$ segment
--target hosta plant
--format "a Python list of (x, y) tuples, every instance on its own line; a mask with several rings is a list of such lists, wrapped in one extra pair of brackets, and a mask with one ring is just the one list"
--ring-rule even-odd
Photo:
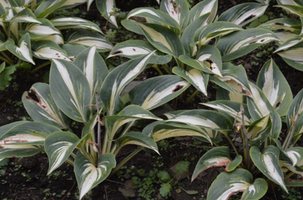
[[(144, 55), (157, 49), (158, 57), (150, 61), (157, 70), (161, 72), (159, 66), (162, 66), (166, 73), (173, 73), (185, 79), (189, 82), (199, 91), (207, 96), (207, 87), (209, 80), (221, 86), (228, 85), (230, 78), (222, 68), (222, 62), (234, 60), (250, 52), (263, 44), (278, 40), (274, 33), (269, 30), (259, 28), (247, 29), (243, 28), (246, 24), (260, 16), (264, 13), (268, 6), (269, 1), (250, 2), (236, 5), (217, 17), (218, 0), (206, 0), (202, 1), (191, 8), (186, 0), (162, 0), (159, 9), (144, 7), (131, 10), (126, 19), (121, 22), (123, 26), (129, 30), (145, 36), (148, 41), (127, 41), (117, 44), (112, 50), (109, 57), (118, 56), (122, 56), (130, 58), (135, 58), (140, 55)], [(226, 86), (225, 87), (235, 91), (232, 87)]]
[[(220, 88), (218, 89), (217, 100), (202, 104), (218, 111), (205, 111), (197, 110), (167, 113), (168, 120), (159, 122), (155, 122), (151, 124), (150, 132), (157, 133), (162, 127), (169, 126), (172, 122), (175, 126), (179, 126), (179, 132), (185, 126), (195, 128), (202, 125), (211, 140), (216, 146), (209, 150), (201, 157), (196, 166), (192, 176), (193, 182), (201, 172), (212, 167), (225, 167), (225, 171), (218, 175), (208, 190), (208, 194), (207, 199), (211, 200), (220, 199), (227, 199), (234, 194), (239, 192), (243, 192), (241, 199), (259, 199), (267, 193), (268, 185), (277, 185), (287, 192), (287, 186), (302, 186), (302, 182), (296, 175), (303, 176), (302, 170), (303, 162), (303, 148), (295, 145), (302, 133), (302, 99), (303, 91), (300, 91), (293, 99), (291, 90), (285, 78), (273, 60), (269, 60), (263, 67), (259, 73), (257, 80), (255, 84), (247, 80), (245, 73), (240, 73), (236, 75), (243, 82), (234, 86), (239, 89), (237, 93), (233, 93), (227, 90)], [(222, 116), (218, 119), (214, 119), (211, 114), (197, 114), (200, 112), (212, 112)], [(241, 66), (234, 66), (231, 64), (223, 64), (223, 71), (233, 67), (244, 68)], [(221, 146), (219, 142), (226, 138), (230, 145), (226, 146)], [(283, 118), (287, 126), (287, 131), (282, 130), (282, 122), (281, 118)], [(241, 83), (249, 83), (247, 87)]]
[[(31, 156), (43, 151), (47, 153), (49, 160), (48, 175), (66, 162), (74, 166), (74, 170), (80, 192), (80, 199), (89, 191), (117, 170), (129, 159), (143, 148), (148, 148), (158, 152), (156, 141), (167, 138), (182, 135), (204, 135), (202, 131), (197, 130), (193, 131), (173, 132), (169, 134), (158, 134), (156, 140), (152, 136), (139, 131), (139, 125), (136, 121), (142, 119), (149, 120), (163, 120), (149, 111), (173, 99), (189, 87), (189, 83), (175, 75), (166, 75), (145, 80), (123, 96), (120, 95), (125, 86), (138, 76), (144, 69), (153, 53), (129, 61), (109, 71), (103, 59), (97, 52), (96, 47), (85, 49), (73, 62), (53, 58), (50, 71), (50, 83), (35, 83), (28, 92), (24, 92), (22, 99), (25, 108), (34, 121), (23, 121), (15, 122), (0, 127), (0, 160), (6, 158)], [(122, 162), (116, 165), (115, 157), (123, 146), (131, 144), (141, 146)], [(79, 123), (80, 130), (74, 131), (70, 125), (73, 121)], [(137, 128), (133, 129), (134, 124)]]
[[(75, 54), (65, 45), (82, 45), (89, 46), (96, 45), (99, 51), (110, 51), (113, 45), (103, 37), (101, 29), (93, 22), (77, 17), (58, 17), (50, 19), (49, 16), (56, 10), (74, 7), (87, 1), (57, 0), (54, 1), (50, 0), (38, 1), (28, 0), (24, 1), (12, 0), (1, 0), (0, 5), (0, 59), (2, 62), (0, 66), (0, 91), (8, 86), (11, 75), (17, 68), (24, 67), (28, 68), (35, 64), (37, 69), (50, 63), (49, 61), (45, 61), (53, 58), (67, 60), (74, 59)], [(62, 35), (61, 29), (74, 29), (68, 36)]]
[(260, 27), (270, 29), (273, 31), (277, 32), (276, 34), (281, 40), (279, 47), (275, 52), (282, 57), (287, 64), (298, 70), (303, 71), (303, 60), (301, 55), (303, 44), (303, 36), (302, 38), (303, 31), (302, 27), (303, 21), (303, 5), (302, 1), (289, 1), (277, 0), (278, 5), (275, 6), (283, 9), (288, 12), (288, 17), (285, 17), (272, 20), (260, 25)]

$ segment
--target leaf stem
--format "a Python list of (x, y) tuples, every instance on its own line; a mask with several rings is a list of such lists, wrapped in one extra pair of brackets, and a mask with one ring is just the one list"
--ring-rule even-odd
[(33, 73), (45, 66), (49, 65), (51, 62), (49, 61), (50, 62), (46, 62), (40, 65), (31, 71), (30, 73)]
[(163, 75), (163, 73), (158, 66), (158, 65), (155, 64), (151, 66), (155, 69), (156, 69), (157, 72), (161, 75)]
[(116, 168), (114, 168), (108, 178), (109, 178), (113, 175), (127, 162), (137, 154), (143, 149), (142, 147), (138, 147), (136, 150), (131, 153), (116, 166)]
[(286, 150), (290, 145), (293, 135), (294, 135), (296, 123), (300, 115), (301, 114), (297, 114), (295, 120), (293, 121), (292, 119), (293, 124), (292, 125), (292, 130), (290, 134), (288, 134), (286, 140), (287, 138), (287, 142), (285, 146), (283, 145), (284, 146), (284, 150)]
[[(0, 57), (0, 58), (2, 58), (2, 60), (10, 64), (10, 65), (13, 65), (14, 63), (13, 60), (12, 60), (8, 57), (8, 55), (6, 55), (2, 50), (1, 53), (4, 56), (4, 58), (3, 57)], [(5, 60), (3, 60), (3, 59), (5, 59)], [(6, 61), (5, 61), (6, 60)]]
[(244, 109), (241, 103), (241, 112), (240, 110), (242, 117), (242, 130), (244, 137), (243, 135), (245, 142), (245, 147), (243, 144), (244, 152), (244, 158), (246, 163), (245, 164), (246, 167), (248, 168), (250, 165), (249, 147), (248, 144), (248, 134), (245, 128), (244, 123), (245, 125), (244, 118)]
[(185, 105), (188, 105), (191, 101), (199, 92), (200, 91), (196, 89), (194, 93), (192, 93), (192, 95), (186, 100)]
[(102, 152), (101, 151), (101, 124), (103, 125), (100, 119), (99, 111), (99, 107), (98, 103), (99, 105), (98, 98), (98, 93), (99, 92), (95, 91), (96, 102), (97, 114), (97, 136), (98, 152), (98, 157), (100, 157)]

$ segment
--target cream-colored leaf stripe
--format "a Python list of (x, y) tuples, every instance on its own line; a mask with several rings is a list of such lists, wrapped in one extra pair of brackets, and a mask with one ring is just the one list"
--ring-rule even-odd
[(67, 151), (73, 144), (73, 143), (65, 141), (61, 141), (59, 142), (51, 144), (50, 147), (55, 146), (56, 146), (56, 150), (52, 152), (51, 158), (55, 157), (55, 159), (53, 161), (51, 166), (50, 167), (48, 174), (49, 174), (58, 167), (58, 166), (62, 161), (64, 157), (65, 156)]

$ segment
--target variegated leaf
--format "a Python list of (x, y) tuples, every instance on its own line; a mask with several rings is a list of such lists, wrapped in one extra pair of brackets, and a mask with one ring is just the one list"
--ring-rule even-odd
[(17, 46), (13, 44), (9, 44), (6, 46), (9, 51), (16, 56), (22, 60), (29, 62), (33, 64), (35, 64), (32, 58), (31, 46), (30, 37), (28, 33), (27, 32), (20, 40), (18, 46)]
[(60, 130), (59, 128), (50, 125), (37, 122), (29, 122), (26, 121), (22, 122), (16, 122), (0, 127), (0, 159), (7, 158), (14, 156), (18, 157), (31, 156), (36, 154), (42, 150), (41, 145), (44, 145), (45, 138), (52, 133)]
[(35, 40), (35, 41), (39, 41), (44, 40), (42, 41), (48, 40), (46, 41), (51, 41), (59, 45), (63, 45), (64, 43), (64, 42), (63, 38), (61, 34), (53, 34), (55, 35), (51, 35), (36, 39)]
[(119, 66), (112, 70), (106, 78), (103, 85), (102, 86), (101, 90), (102, 96), (101, 95), (102, 100), (106, 107), (108, 112), (108, 115), (112, 115), (117, 111), (118, 105), (120, 101), (119, 96), (122, 91), (127, 84), (131, 82), (134, 78), (142, 72), (148, 62), (148, 60), (152, 54), (153, 52), (143, 57), (141, 57), (137, 59), (131, 60)]
[(250, 83), (250, 87), (252, 94), (252, 98), (247, 98), (247, 101), (248, 107), (250, 114), (254, 120), (257, 120), (268, 115), (270, 115), (271, 125), (271, 131), (270, 133), (272, 138), (278, 138), (281, 130), (282, 124), (280, 116), (277, 111), (273, 108), (268, 100), (264, 94), (257, 86), (252, 83)]
[(189, 21), (189, 5), (186, 1), (182, 0), (162, 0), (160, 5), (160, 9), (164, 12), (170, 15), (172, 19), (173, 19), (179, 24), (180, 30), (184, 29), (187, 25)]
[(195, 109), (197, 110), (191, 110), (182, 112), (167, 120), (169, 122), (174, 122), (185, 123), (189, 125), (197, 126), (210, 129), (226, 131), (231, 131), (232, 129), (232, 123), (223, 115), (217, 112), (209, 110), (201, 110)]
[(260, 152), (259, 147), (255, 146), (251, 147), (250, 151), (250, 155), (252, 159), (253, 162), (260, 171), (261, 172), (268, 178), (280, 186), (287, 192), (287, 189), (285, 185), (284, 180), (283, 173), (281, 168), (279, 165), (279, 154), (280, 150), (276, 147), (271, 145), (265, 148), (262, 152)]
[(157, 142), (161, 140), (174, 137), (187, 136), (193, 136), (202, 138), (209, 142), (212, 145), (212, 141), (210, 137), (207, 132), (205, 132), (202, 128), (196, 127), (198, 126), (187, 125), (183, 123), (173, 122), (165, 122), (161, 123), (155, 123), (153, 127), (148, 127), (153, 130), (147, 130), (146, 128), (145, 132), (146, 134), (146, 131), (152, 131), (152, 135), (156, 143)]
[(192, 69), (187, 71), (179, 67), (174, 67), (172, 71), (175, 74), (182, 77), (183, 78), (193, 85), (194, 87), (205, 95), (207, 96), (207, 88), (209, 76), (208, 74), (204, 73), (197, 69)]
[(303, 123), (303, 117), (302, 113), (303, 109), (303, 90), (301, 90), (295, 97), (293, 101), (290, 106), (289, 110), (287, 114), (286, 121), (289, 132), (290, 133), (294, 127), (293, 127), (295, 122), (295, 128), (293, 136), (293, 138), (291, 138), (291, 145), (294, 145), (298, 139), (299, 139), (303, 132), (303, 126), (302, 121)]
[[(48, 84), (42, 83), (36, 83), (31, 87), (29, 92), (25, 92), (22, 97), (22, 101), (25, 108), (27, 112), (31, 117), (34, 121), (41, 122), (56, 126), (61, 129), (63, 128), (67, 128), (68, 127), (68, 123), (67, 119), (59, 109), (55, 103), (50, 93), (50, 89)], [(32, 98), (30, 97), (29, 93), (31, 93), (36, 96), (36, 97), (38, 101), (36, 101)]]
[(205, 0), (196, 4), (190, 11), (190, 19), (192, 22), (204, 15), (211, 12), (210, 17), (208, 20), (208, 24), (212, 22), (217, 13), (218, 4), (218, 0)]
[(272, 129), (271, 127), (272, 127), (269, 115), (266, 116), (250, 124), (246, 131), (247, 131), (248, 135), (249, 141), (250, 146), (261, 146), (264, 141), (269, 137)]
[(114, 14), (114, 10), (116, 6), (115, 4), (115, 0), (96, 0), (96, 4), (99, 11), (108, 21), (117, 27), (118, 27), (115, 15)]
[(227, 100), (220, 100), (216, 101), (212, 101), (207, 103), (204, 103), (202, 104), (211, 108), (216, 109), (220, 111), (222, 111), (226, 113), (232, 117), (237, 119), (237, 121), (241, 122), (242, 120), (242, 116), (238, 114), (241, 110), (241, 105), (243, 106), (244, 112), (244, 119), (245, 125), (249, 125), (252, 121), (250, 114), (249, 114), (247, 106), (244, 104)]
[(21, 22), (36, 23), (40, 24), (41, 22), (37, 20), (36, 16), (34, 15), (30, 9), (26, 8), (25, 9), (16, 14), (11, 20), (9, 20), (7, 21), (14, 22)]
[(92, 30), (97, 32), (102, 33), (102, 32), (98, 25), (92, 22), (81, 18), (75, 17), (57, 17), (59, 18), (52, 19), (51, 22), (56, 28), (61, 29), (79, 28), (87, 29)]
[(222, 14), (220, 16), (218, 20), (219, 21), (227, 21), (243, 26), (254, 20), (263, 15), (266, 10), (268, 6), (267, 4), (263, 4), (251, 2), (247, 3), (244, 3), (236, 5), (226, 11)]
[(179, 38), (173, 31), (166, 27), (156, 24), (147, 24), (139, 23), (140, 26), (143, 32), (143, 33), (149, 42), (159, 50), (175, 57), (180, 57), (178, 56), (184, 54), (184, 49), (182, 44)]
[(266, 180), (262, 178), (257, 178), (254, 182), (252, 174), (248, 171), (244, 169), (237, 169), (228, 173), (224, 172), (220, 174), (212, 184), (208, 192), (207, 196), (207, 200), (220, 199), (228, 199), (230, 196), (239, 192), (243, 192), (241, 199), (247, 199), (251, 200), (256, 199), (260, 199), (266, 194), (268, 187)]
[(276, 5), (276, 7), (278, 7), (282, 8), (287, 11), (300, 17), (303, 17), (303, 3), (302, 5), (298, 5), (298, 4), (296, 5)]
[[(191, 57), (197, 54), (197, 49), (196, 45), (192, 45), (194, 42), (194, 36), (197, 29), (199, 27), (205, 26), (210, 23), (210, 19), (213, 15), (213, 13), (206, 13), (198, 18), (187, 26), (183, 33), (181, 37), (181, 41), (185, 50), (188, 56), (189, 55)], [(204, 2), (206, 2), (205, 1), (198, 3), (200, 4)]]
[(58, 9), (70, 9), (72, 8), (80, 5), (87, 2), (87, 0), (67, 0), (63, 3), (65, 4), (60, 5)]
[(74, 44), (83, 45), (87, 47), (97, 46), (96, 47), (98, 51), (99, 52), (105, 52), (110, 51), (113, 47), (113, 46), (110, 41), (108, 41), (105, 37), (98, 33), (83, 29), (81, 30), (77, 30), (77, 31), (70, 34), (66, 41), (69, 44)]
[[(139, 57), (143, 55), (146, 55), (156, 50), (149, 42), (141, 40), (127, 40), (127, 41), (119, 43), (113, 48), (108, 57), (108, 58), (116, 56), (120, 56), (125, 57), (132, 59), (138, 58)], [(159, 52), (160, 51), (157, 51), (153, 54), (152, 54), (149, 60), (149, 63), (156, 64), (164, 64), (170, 61), (172, 57), (169, 55), (164, 55)]]
[(300, 53), (302, 53), (301, 52), (303, 48), (303, 43), (301, 40), (301, 42), (291, 47), (286, 50), (279, 53), (278, 54), (282, 57), (285, 62), (294, 68), (298, 70), (303, 71), (303, 59)]
[(58, 45), (54, 42), (50, 41), (46, 41), (40, 40), (42, 41), (37, 41), (32, 44), (33, 54), (36, 57), (40, 59), (45, 59), (49, 60), (54, 59), (61, 59), (69, 61), (71, 61), (68, 57), (68, 56), (65, 50), (64, 50)]
[(241, 27), (230, 22), (226, 22), (220, 21), (222, 22), (217, 22), (209, 24), (210, 25), (204, 26), (202, 27), (197, 30), (194, 36), (194, 39), (195, 43), (199, 45), (199, 46), (207, 44), (214, 38), (232, 33), (232, 32), (242, 30), (242, 28)]
[(276, 49), (274, 53), (281, 51), (286, 50), (298, 44), (303, 41), (302, 37), (298, 36), (294, 37), (292, 37), (292, 38), (286, 41), (281, 45), (280, 45), (278, 49)]
[(73, 151), (81, 140), (73, 133), (61, 131), (57, 131), (59, 132), (55, 132), (48, 136), (45, 140), (45, 149), (49, 159), (49, 165), (48, 174), (50, 174), (56, 169), (62, 165), (68, 158)]
[[(227, 168), (224, 170), (228, 171), (232, 171), (233, 169), (232, 170), (228, 170), (228, 164), (229, 166), (232, 162), (232, 160), (229, 153), (229, 148), (226, 146), (222, 146), (220, 147), (215, 147), (210, 150), (209, 150), (199, 159), (198, 163), (197, 163), (192, 176), (191, 181), (194, 181), (200, 173), (209, 168), (214, 167), (221, 167), (225, 166)], [(238, 159), (236, 165), (239, 165), (242, 161), (242, 159), (240, 155)]]
[(80, 69), (71, 63), (64, 60), (59, 60), (53, 59), (50, 72), (50, 88), (52, 96), (55, 102), (62, 112), (63, 112), (69, 117), (76, 121), (83, 122), (87, 122), (90, 108), (86, 105), (89, 105), (91, 101), (91, 93), (90, 89), (89, 84), (85, 76)]
[[(230, 63), (225, 63), (223, 66), (222, 72), (222, 76), (221, 77), (215, 76), (217, 77), (212, 77), (211, 80), (212, 81), (227, 90), (231, 93), (237, 93), (242, 95), (251, 96), (251, 92), (248, 79), (245, 70), (243, 66), (236, 66)], [(230, 98), (233, 94), (229, 94)]]
[(266, 96), (273, 108), (275, 108), (281, 116), (283, 116), (287, 114), (290, 105), (293, 99), (293, 97), (290, 86), (274, 61), (271, 58), (271, 60), (266, 63), (265, 63), (258, 76), (257, 83), (258, 87), (261, 88), (265, 96)]
[(250, 29), (238, 31), (230, 34), (221, 38), (220, 39), (216, 46), (221, 52), (221, 53), (223, 57), (223, 61), (229, 61), (240, 57), (247, 54), (255, 49), (259, 46), (263, 44), (266, 44), (273, 41), (277, 41), (279, 40), (277, 36), (272, 32), (268, 30), (264, 29), (254, 28), (255, 29)]
[(35, 10), (34, 14), (35, 14), (37, 18), (44, 18), (55, 11), (56, 10), (63, 4), (68, 0), (47, 0), (42, 2), (41, 2)]
[(190, 58), (188, 55), (181, 55), (179, 58), (182, 62), (196, 69), (203, 71), (207, 73), (214, 74), (220, 76), (222, 76), (221, 72), (222, 70), (222, 63), (221, 56), (219, 50), (215, 47), (208, 45), (202, 45), (197, 53), (197, 58), (195, 59)]
[(176, 97), (188, 88), (191, 85), (186, 81), (184, 81), (181, 77), (174, 75), (165, 75), (156, 77), (145, 80), (141, 83), (133, 88), (129, 93), (131, 102), (134, 104), (139, 105), (143, 108), (149, 110), (153, 109), (160, 106)]
[(75, 159), (74, 165), (74, 170), (78, 185), (80, 192), (79, 199), (82, 199), (86, 193), (87, 193), (96, 186), (106, 179), (109, 175), (112, 169), (116, 166), (116, 162), (114, 154), (108, 153), (106, 153), (100, 156), (97, 163), (92, 163), (80, 152), (78, 152)]
[(126, 107), (116, 115), (110, 116), (105, 116), (105, 127), (108, 132), (109, 138), (109, 139), (113, 139), (118, 130), (125, 124), (129, 122), (134, 122), (135, 120), (142, 119), (158, 120), (162, 120), (162, 119), (157, 117), (150, 112), (136, 105), (130, 105)]
[(291, 18), (277, 18), (279, 19), (274, 19), (267, 22), (263, 23), (258, 26), (258, 28), (264, 28), (269, 29), (273, 31), (282, 30), (293, 32), (298, 31), (300, 31), (300, 27), (301, 23), (299, 20)]
[[(106, 64), (101, 56), (97, 53), (96, 48), (95, 46), (88, 48), (81, 53), (77, 57), (73, 62), (84, 74), (89, 84), (92, 98), (95, 94), (97, 91), (97, 95), (101, 95), (100, 92), (102, 84), (104, 80), (108, 73), (108, 70)], [(94, 102), (95, 98), (90, 99)]]
[(131, 19), (137, 21), (138, 16), (141, 22), (142, 21), (144, 20), (144, 22), (161, 24), (162, 25), (168, 27), (178, 34), (180, 33), (179, 26), (179, 25), (175, 20), (171, 18), (169, 14), (166, 13), (159, 10), (157, 10), (153, 8), (136, 8), (129, 12), (127, 19)]
[(24, 29), (26, 30), (20, 30), (19, 33), (23, 35), (24, 34), (28, 32), (31, 38), (32, 39), (37, 39), (52, 35), (61, 35), (60, 31), (54, 27), (51, 23), (51, 22), (46, 19), (40, 19), (38, 20), (42, 23), (38, 24), (30, 24)]
[(153, 138), (150, 137), (140, 132), (133, 132), (131, 131), (118, 138), (114, 140), (116, 143), (118, 148), (114, 149), (115, 154), (117, 154), (121, 148), (127, 145), (135, 145), (147, 148), (152, 150), (158, 153), (159, 154), (158, 148), (156, 143)]

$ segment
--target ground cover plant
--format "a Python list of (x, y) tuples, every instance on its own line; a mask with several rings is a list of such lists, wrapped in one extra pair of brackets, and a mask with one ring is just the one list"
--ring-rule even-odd
[[(75, 177), (80, 191), (78, 198), (82, 198), (89, 191), (118, 170), (127, 161), (144, 148), (147, 154), (149, 149), (159, 152), (156, 143), (172, 137), (191, 136), (207, 145), (195, 167), (188, 168), (192, 175), (192, 184), (196, 184), (199, 176), (214, 166), (226, 166), (225, 172), (219, 173), (207, 192), (207, 199), (229, 199), (234, 193), (243, 192), (242, 199), (261, 199), (269, 187), (277, 185), (287, 192), (289, 186), (302, 186), (295, 175), (301, 175), (301, 157), (302, 149), (295, 144), (300, 144), (301, 126), (301, 91), (293, 99), (291, 88), (273, 59), (268, 60), (259, 73), (255, 84), (247, 76), (245, 67), (234, 63), (263, 44), (279, 46), (275, 51), (290, 65), (296, 69), (300, 69), (301, 30), (302, 26), (299, 18), (289, 14), (287, 19), (278, 19), (261, 24), (256, 28), (248, 25), (263, 14), (272, 2), (266, 1), (250, 2), (236, 5), (216, 17), (219, 2), (205, 0), (191, 8), (187, 1), (168, 1), (162, 0), (159, 10), (151, 8), (138, 8), (131, 11), (122, 23), (126, 28), (144, 36), (147, 40), (127, 41), (116, 45), (107, 59), (112, 59), (117, 55), (128, 57), (129, 61), (109, 71), (95, 47), (76, 51), (77, 58), (72, 61), (53, 59), (50, 74), (50, 83), (36, 83), (22, 96), (23, 104), (33, 121), (15, 122), (1, 127), (1, 157), (5, 161), (12, 156), (25, 157), (45, 150), (49, 158), (49, 174), (54, 173), (65, 161), (74, 166)], [(199, 96), (208, 95), (210, 85), (217, 89), (217, 100), (203, 103), (203, 108), (208, 107), (216, 110), (203, 109), (181, 110), (165, 113), (166, 118), (156, 116), (149, 111), (179, 96), (179, 102), (188, 102)], [(148, 197), (157, 199), (168, 198), (180, 188), (188, 195), (199, 194), (201, 189), (193, 190), (174, 187), (174, 175), (167, 176), (166, 171), (157, 169), (160, 186)], [(147, 65), (152, 66), (160, 74), (142, 81), (124, 96), (120, 95), (125, 86), (146, 70)], [(128, 144), (143, 146), (130, 151), (130, 156), (118, 160), (118, 152)], [(300, 12), (292, 11), (300, 9), (300, 4), (288, 6), (284, 1), (277, 1), (280, 7), (300, 16)], [(182, 95), (190, 87), (196, 89), (186, 101)], [(137, 179), (132, 176), (132, 182), (143, 188), (144, 183), (140, 186)], [(52, 197), (51, 190), (45, 190), (45, 195)], [(164, 147), (161, 153), (169, 152), (170, 147)], [(31, 181), (30, 177), (25, 172), (24, 179)], [(140, 124), (137, 119), (149, 119)], [(230, 185), (229, 189), (225, 189), (221, 184)], [(86, 181), (88, 177), (94, 178), (93, 182)], [(76, 124), (78, 132), (74, 130)], [(141, 169), (140, 174), (144, 175)]]

